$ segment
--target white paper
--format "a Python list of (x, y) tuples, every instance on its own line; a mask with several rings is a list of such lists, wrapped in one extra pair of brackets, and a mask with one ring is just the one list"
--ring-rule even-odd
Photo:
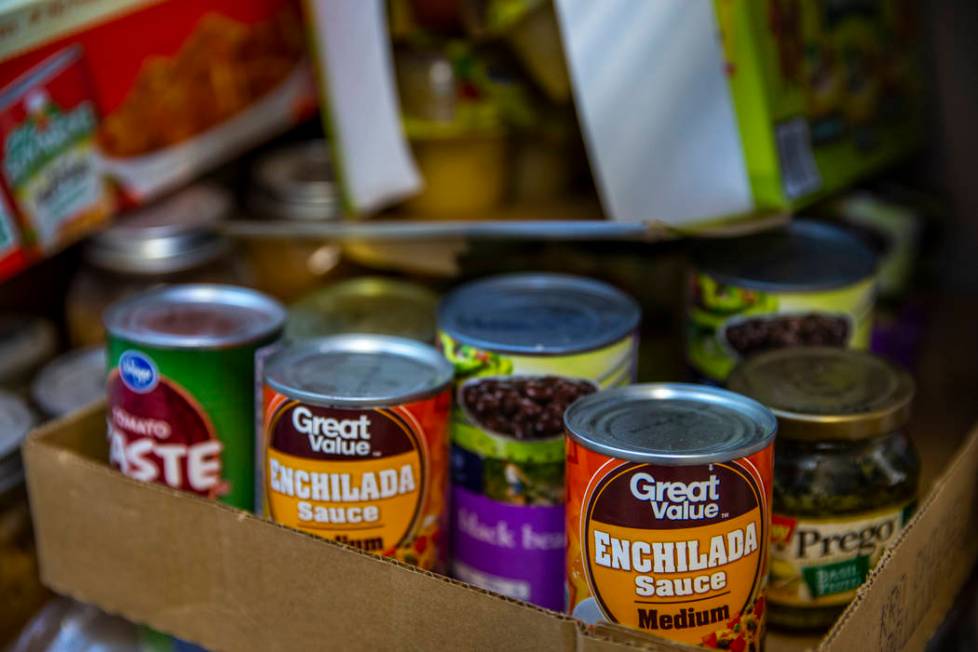
[(345, 195), (357, 212), (372, 212), (421, 190), (422, 181), (402, 130), (384, 2), (380, 0), (307, 0), (310, 21), (316, 33), (316, 62), (325, 87), (320, 90), (322, 110), (328, 113)]
[(751, 210), (754, 206), (728, 81), (724, 71), (724, 58), (712, 0), (555, 0), (577, 109), (588, 150), (589, 158), (605, 211), (613, 219), (627, 221), (658, 220), (675, 226)]

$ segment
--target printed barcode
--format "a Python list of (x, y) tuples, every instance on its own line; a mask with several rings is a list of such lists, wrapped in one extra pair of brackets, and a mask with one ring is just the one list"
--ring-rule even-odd
[(776, 126), (776, 137), (783, 184), (786, 195), (792, 199), (814, 192), (820, 188), (821, 180), (812, 150), (810, 133), (807, 121), (803, 118), (796, 118)]

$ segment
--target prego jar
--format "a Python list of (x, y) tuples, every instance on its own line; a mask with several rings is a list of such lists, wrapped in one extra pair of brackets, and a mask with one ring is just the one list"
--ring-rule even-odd
[(798, 347), (760, 354), (739, 366), (729, 378), (729, 388), (752, 397), (769, 407), (779, 419), (779, 436), (775, 454), (774, 507), (768, 599), (771, 624), (802, 631), (828, 628), (842, 612), (890, 543), (894, 543), (914, 511), (920, 463), (915, 449), (905, 431), (915, 384), (907, 373), (872, 354), (821, 347)]

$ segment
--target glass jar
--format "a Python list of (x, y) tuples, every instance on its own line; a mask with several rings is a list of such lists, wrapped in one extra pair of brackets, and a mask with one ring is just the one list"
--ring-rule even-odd
[(340, 282), (307, 295), (291, 306), (286, 327), (286, 337), (292, 341), (348, 333), (366, 333), (401, 336), (434, 345), (438, 296), (423, 286), (403, 281), (381, 277), (361, 277)]
[(69, 334), (74, 346), (100, 345), (105, 339), (101, 318), (106, 307), (122, 297), (162, 284), (205, 282), (243, 284), (249, 281), (247, 270), (231, 254), (230, 241), (217, 231), (218, 223), (228, 215), (232, 204), (230, 194), (217, 186), (200, 184), (186, 188), (159, 201), (128, 213), (118, 224), (93, 237), (84, 251), (84, 264), (70, 286), (66, 305)]
[(20, 444), (35, 422), (34, 416), (22, 398), (0, 390), (0, 594), (3, 607), (0, 611), (0, 643), (12, 638), (48, 597), (39, 580), (36, 555), (30, 519), (30, 515), (19, 451)]
[(779, 433), (776, 445), (768, 595), (770, 624), (795, 630), (815, 631), (829, 628), (843, 611), (888, 546), (894, 543), (915, 509), (920, 465), (916, 449), (904, 430), (915, 389), (909, 374), (880, 358), (867, 353), (828, 348), (795, 348), (760, 354), (741, 364), (729, 379), (729, 387), (765, 403), (779, 418)]
[[(339, 220), (341, 215), (339, 198), (327, 144), (322, 140), (314, 140), (275, 150), (258, 161), (252, 172), (252, 188), (247, 207), (248, 219), (286, 221), (301, 223)], [(298, 236), (249, 237), (242, 240), (243, 248), (255, 271), (255, 284), (258, 289), (287, 303), (321, 285), (324, 279), (337, 269), (341, 261), (341, 249), (336, 243), (314, 237)]]

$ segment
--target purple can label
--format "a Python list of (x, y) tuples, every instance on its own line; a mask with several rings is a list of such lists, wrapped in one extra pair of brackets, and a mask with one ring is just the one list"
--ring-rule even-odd
[(456, 578), (488, 590), (554, 610), (562, 610), (564, 606), (565, 540), (563, 506), (524, 506), (502, 503), (457, 486), (452, 490), (453, 510), (453, 573)]

